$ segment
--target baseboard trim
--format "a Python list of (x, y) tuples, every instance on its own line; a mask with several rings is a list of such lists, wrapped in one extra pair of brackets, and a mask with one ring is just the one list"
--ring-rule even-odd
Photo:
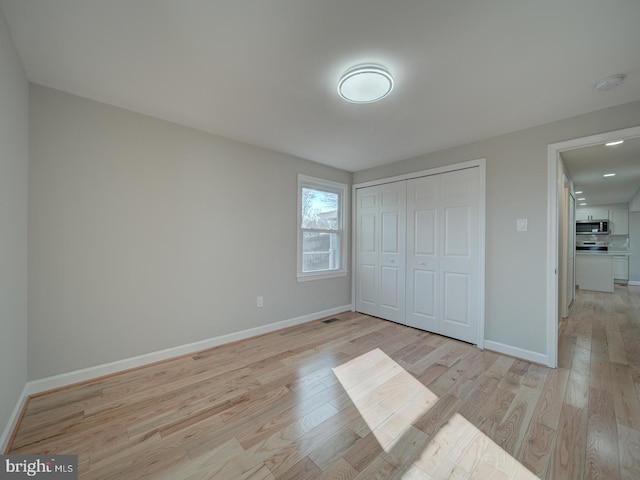
[(627, 285), (632, 286), (640, 286), (640, 281), (629, 281), (628, 280)]
[(20, 419), (23, 409), (28, 399), (28, 384), (27, 384), (20, 395), (12, 413), (6, 426), (0, 437), (0, 452), (6, 455), (8, 446), (14, 431), (15, 427)]
[(548, 365), (548, 357), (547, 355), (531, 351), (489, 340), (485, 340), (485, 349), (529, 361), (537, 364)]
[(134, 357), (40, 379), (27, 382), (10, 418), (0, 438), (0, 451), (5, 452), (18, 421), (29, 396), (60, 388), (127, 370), (185, 355), (191, 354), (217, 346), (249, 338), (305, 323), (351, 310), (351, 304), (342, 306), (289, 319), (204, 340), (141, 355)]
[(134, 357), (54, 376), (28, 382), (28, 396), (59, 388), (111, 374), (180, 356), (194, 353), (217, 346), (252, 337), (323, 318), (350, 310), (351, 304), (330, 309), (241, 331), (166, 349)]

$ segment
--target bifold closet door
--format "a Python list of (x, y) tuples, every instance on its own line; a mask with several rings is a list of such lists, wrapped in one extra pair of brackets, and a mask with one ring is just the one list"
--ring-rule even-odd
[(480, 262), (478, 232), (479, 206), (479, 168), (471, 168), (463, 170), (407, 180), (407, 245), (406, 324), (412, 326), (472, 343), (478, 342)]
[(407, 239), (406, 324), (414, 327), (433, 332), (437, 332), (439, 328), (439, 296), (440, 292), (439, 279), (440, 262), (441, 196), (440, 190), (441, 180), (439, 174), (408, 181), (407, 194)]
[(402, 181), (358, 189), (356, 193), (357, 240), (356, 253), (356, 307), (357, 311), (401, 323), (405, 323), (405, 294), (406, 260), (405, 256), (406, 238), (406, 182)]

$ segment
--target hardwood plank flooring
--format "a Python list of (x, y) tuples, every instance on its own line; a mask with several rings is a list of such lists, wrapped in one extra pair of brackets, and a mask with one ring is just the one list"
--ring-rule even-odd
[(488, 351), (481, 351), (471, 345), (356, 313), (338, 315), (339, 321), (328, 324), (317, 321), (36, 396), (29, 400), (8, 452), (25, 454), (64, 453), (78, 454), (80, 479), (292, 479), (301, 480), (424, 479), (640, 479), (640, 287), (617, 286), (613, 294), (579, 291), (570, 317), (563, 320), (559, 342), (559, 368), (554, 370)]

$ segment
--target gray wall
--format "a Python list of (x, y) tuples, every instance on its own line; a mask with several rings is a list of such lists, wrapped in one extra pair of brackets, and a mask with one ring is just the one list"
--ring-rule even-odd
[[(31, 85), (29, 199), (29, 379), (35, 379), (84, 368), (300, 316), (350, 303), (350, 277), (298, 283), (295, 278), (296, 174), (302, 173), (351, 184), (349, 173), (123, 110), (40, 86)], [(640, 124), (640, 102), (624, 105), (353, 174), (356, 183), (483, 157), (487, 158), (487, 259), (486, 339), (545, 354), (546, 194), (547, 144)], [(516, 232), (516, 218), (528, 218), (529, 232)], [(264, 309), (254, 308), (257, 294), (265, 297)]]
[[(32, 84), (30, 120), (29, 271), (29, 379), (37, 379), (310, 314), (350, 303), (350, 277), (303, 282), (296, 282), (296, 212), (298, 172), (351, 185), (351, 173), (230, 140)], [(264, 308), (256, 309), (257, 295), (264, 295)]]
[(629, 250), (630, 254), (629, 261), (629, 281), (631, 282), (640, 283), (640, 212), (629, 212)]
[(0, 12), (0, 434), (4, 431), (27, 380), (27, 192), (28, 150), (28, 83), (3, 17)]
[[(487, 186), (486, 291), (486, 339), (546, 355), (546, 309), (547, 195), (547, 144), (640, 125), (640, 101), (627, 104), (458, 147), (354, 173), (354, 184), (483, 157), (487, 159)], [(528, 232), (516, 232), (517, 218), (528, 218)]]

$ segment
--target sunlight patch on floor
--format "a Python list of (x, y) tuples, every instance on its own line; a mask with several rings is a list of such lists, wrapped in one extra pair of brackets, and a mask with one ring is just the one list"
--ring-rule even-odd
[(439, 399), (409, 373), (378, 348), (333, 369), (337, 377), (369, 428), (386, 452), (392, 449), (403, 433)]
[(402, 478), (406, 479), (421, 478), (478, 478), (534, 480), (538, 478), (511, 456), (465, 418), (457, 413), (450, 417), (432, 437), (415, 426), (438, 401), (438, 397), (380, 349), (374, 349), (333, 369), (335, 374), (353, 404), (357, 408), (366, 427), (357, 431), (362, 436), (372, 432), (384, 451), (383, 457), (393, 465), (406, 468)]

